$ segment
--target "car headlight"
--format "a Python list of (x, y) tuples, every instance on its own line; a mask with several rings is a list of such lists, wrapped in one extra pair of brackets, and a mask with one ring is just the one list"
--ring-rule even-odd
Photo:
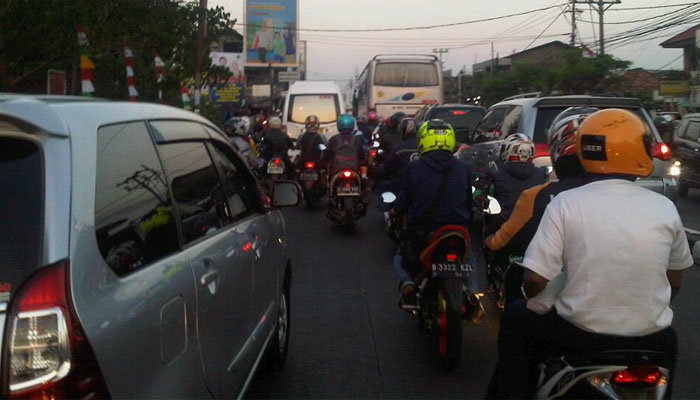
[(681, 173), (681, 164), (679, 161), (675, 161), (671, 167), (670, 166), (669, 173), (670, 175), (676, 177), (680, 175)]

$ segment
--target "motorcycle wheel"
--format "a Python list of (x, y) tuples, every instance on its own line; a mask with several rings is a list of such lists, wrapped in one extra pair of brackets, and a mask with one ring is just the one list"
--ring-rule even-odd
[(449, 303), (449, 298), (445, 292), (444, 288), (440, 287), (437, 292), (437, 308), (435, 328), (436, 344), (438, 356), (440, 361), (446, 369), (450, 370), (456, 365), (461, 355), (462, 339), (462, 322), (460, 313), (452, 308)]
[(355, 227), (355, 223), (353, 219), (353, 214), (352, 216), (354, 204), (352, 197), (344, 197), (343, 200), (343, 205), (345, 212), (344, 218), (342, 224), (342, 229), (344, 233), (348, 234), (353, 232)]
[(305, 197), (306, 208), (310, 210), (314, 208), (316, 203), (316, 199), (314, 195), (311, 191), (309, 191), (304, 193)]

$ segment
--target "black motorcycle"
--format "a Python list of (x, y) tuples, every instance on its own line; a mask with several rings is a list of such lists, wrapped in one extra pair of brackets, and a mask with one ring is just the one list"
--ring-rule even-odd
[(315, 161), (308, 160), (300, 164), (299, 176), (298, 181), (303, 190), (305, 202), (308, 209), (312, 209), (319, 199), (320, 200), (325, 194), (327, 189), (325, 184), (326, 178), (326, 174), (325, 169), (321, 168), (320, 164)]
[(328, 198), (329, 197), (327, 217), (335, 223), (341, 225), (346, 232), (354, 230), (355, 222), (365, 215), (367, 210), (367, 206), (364, 198), (363, 183), (362, 176), (356, 171), (349, 169), (342, 169), (330, 177)]

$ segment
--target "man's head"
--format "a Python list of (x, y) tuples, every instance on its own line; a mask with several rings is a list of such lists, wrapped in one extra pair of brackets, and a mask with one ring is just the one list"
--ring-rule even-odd
[(414, 118), (406, 118), (401, 121), (398, 130), (398, 132), (404, 142), (405, 141), (416, 136), (417, 132), (417, 127)]
[(319, 119), (316, 115), (312, 114), (308, 116), (307, 116), (305, 120), (305, 129), (308, 131), (317, 131), (320, 127), (320, 123)]
[(227, 61), (226, 57), (222, 57), (224, 56), (220, 57), (218, 61), (218, 65), (224, 67), (227, 65)]
[(389, 122), (389, 126), (388, 126), (391, 131), (396, 133), (398, 129), (398, 127), (401, 121), (405, 118), (406, 118), (406, 114), (402, 112), (396, 112), (390, 117)]
[(377, 112), (373, 110), (370, 110), (367, 115), (368, 122), (376, 124), (379, 122), (379, 118)]
[(528, 136), (520, 133), (516, 133), (508, 136), (502, 143), (500, 149), (500, 158), (502, 163), (515, 162), (530, 162), (534, 159), (535, 148), (534, 144)]
[(596, 108), (586, 107), (570, 107), (559, 114), (554, 120), (548, 132), (548, 145), (553, 167), (557, 175), (560, 179), (565, 177), (584, 173), (584, 171), (575, 153), (575, 145), (577, 133), (580, 125), (588, 115), (598, 110)]
[(653, 138), (644, 122), (632, 112), (622, 109), (607, 109), (593, 113), (581, 123), (575, 145), (576, 154), (586, 172), (598, 174), (620, 174), (644, 177), (649, 176), (653, 171), (653, 161), (651, 153), (651, 146)]
[(274, 38), (276, 39), (280, 39), (281, 37), (281, 35), (279, 31), (275, 31), (277, 32), (274, 32)]
[(355, 126), (355, 118), (350, 114), (346, 113), (339, 116), (337, 121), (337, 125), (338, 131), (342, 132), (347, 131), (352, 132)]
[(456, 142), (454, 130), (447, 122), (439, 119), (433, 119), (423, 123), (418, 130), (418, 153), (422, 155), (428, 152), (438, 150), (445, 150), (453, 153)]

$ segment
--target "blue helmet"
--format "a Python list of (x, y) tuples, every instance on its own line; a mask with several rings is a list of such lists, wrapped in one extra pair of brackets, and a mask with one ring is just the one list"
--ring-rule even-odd
[(337, 127), (339, 131), (348, 130), (353, 130), (355, 126), (355, 121), (354, 117), (350, 114), (346, 113), (339, 116), (337, 120)]

